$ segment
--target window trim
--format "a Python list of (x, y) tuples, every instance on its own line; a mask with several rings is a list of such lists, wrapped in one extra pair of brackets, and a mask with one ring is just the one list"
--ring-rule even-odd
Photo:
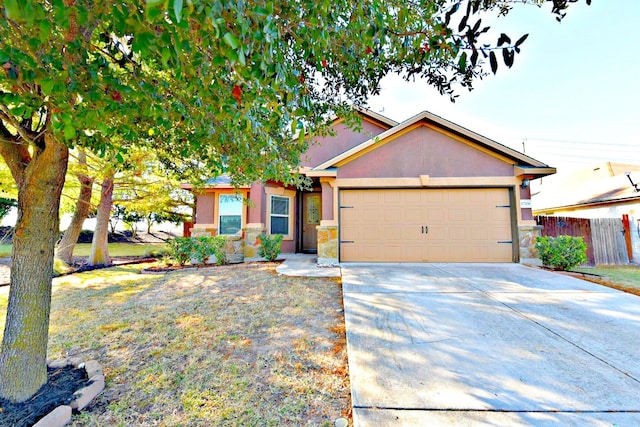
[[(267, 233), (271, 234), (271, 220), (272, 216), (283, 217), (288, 217), (288, 227), (289, 233), (283, 236), (283, 240), (294, 240), (295, 200), (296, 192), (293, 190), (287, 190), (283, 188), (265, 187), (265, 192), (267, 196), (266, 217), (266, 229)], [(288, 211), (287, 215), (279, 214), (273, 214), (271, 210), (273, 196), (285, 198), (289, 199)]]
[[(239, 235), (243, 232), (244, 226), (245, 208), (245, 204), (244, 202), (246, 195), (242, 193), (219, 193), (216, 201), (217, 201), (216, 205), (217, 210), (216, 214), (217, 226), (217, 234), (219, 235), (230, 236)], [(231, 234), (222, 233), (221, 227), (222, 229), (221, 218), (221, 208), (220, 206), (222, 197), (226, 197), (224, 196), (229, 196), (240, 199), (241, 206), (240, 209), (240, 228), (238, 232)], [(237, 216), (235, 215), (223, 215), (226, 216)]]

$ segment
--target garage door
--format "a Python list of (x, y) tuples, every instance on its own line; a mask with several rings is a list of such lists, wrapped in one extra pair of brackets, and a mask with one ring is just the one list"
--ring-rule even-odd
[(485, 189), (408, 189), (342, 190), (340, 194), (340, 261), (389, 262), (513, 262), (513, 251), (510, 200), (509, 190), (504, 188)]

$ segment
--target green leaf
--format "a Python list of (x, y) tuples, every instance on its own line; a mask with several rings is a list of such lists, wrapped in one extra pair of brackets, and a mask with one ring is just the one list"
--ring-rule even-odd
[(225, 33), (223, 37), (223, 41), (230, 47), (233, 49), (237, 49), (240, 45), (240, 43), (237, 37), (228, 31), (227, 33)]
[(459, 67), (462, 72), (465, 72), (466, 70), (467, 53), (465, 52), (463, 52), (459, 59), (458, 64)]
[(153, 44), (155, 37), (153, 33), (147, 32), (142, 32), (137, 34), (133, 38), (132, 45), (132, 49), (134, 52), (138, 52), (144, 55), (149, 51), (149, 46)]
[(5, 15), (8, 19), (16, 21), (21, 20), (23, 17), (22, 9), (19, 0), (5, 0), (4, 4), (5, 11)]
[(120, 164), (124, 163), (124, 158), (122, 154), (123, 153), (118, 152), (117, 154), (116, 152), (116, 159)]
[(145, 9), (146, 15), (148, 20), (152, 20), (159, 16), (162, 12), (167, 6), (167, 0), (146, 0)]
[(51, 95), (53, 91), (55, 82), (53, 79), (47, 78), (48, 79), (43, 79), (39, 81), (40, 86), (42, 91), (44, 95)]
[(76, 130), (74, 126), (68, 123), (64, 125), (63, 131), (64, 137), (66, 140), (70, 140), (75, 138), (76, 136)]
[(225, 53), (226, 57), (234, 64), (238, 62), (238, 53), (234, 50), (227, 50)]
[(50, 23), (46, 20), (42, 20), (40, 23), (40, 32), (39, 37), (40, 41), (44, 43), (47, 39), (51, 31), (51, 27)]
[(179, 23), (181, 22), (181, 18), (183, 6), (183, 0), (174, 0), (173, 5), (173, 9), (177, 22)]
[(254, 13), (255, 13), (262, 16), (266, 16), (270, 14), (271, 12), (268, 8), (259, 6), (258, 5), (255, 9), (254, 7)]

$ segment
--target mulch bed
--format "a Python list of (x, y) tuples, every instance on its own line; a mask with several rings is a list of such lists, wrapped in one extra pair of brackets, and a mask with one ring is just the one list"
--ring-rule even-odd
[(66, 405), (74, 400), (73, 393), (90, 384), (84, 368), (76, 368), (72, 366), (67, 366), (62, 368), (48, 368), (48, 381), (32, 398), (25, 402), (21, 403), (14, 403), (0, 398), (0, 427), (28, 427), (33, 425), (40, 419), (48, 414), (57, 407), (61, 405)]

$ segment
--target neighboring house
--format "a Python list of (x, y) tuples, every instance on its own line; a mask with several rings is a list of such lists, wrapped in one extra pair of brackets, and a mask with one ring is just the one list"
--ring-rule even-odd
[(532, 202), (535, 215), (560, 216), (580, 218), (622, 218), (623, 213), (629, 216), (630, 224), (633, 263), (640, 263), (640, 164), (625, 164), (608, 162), (597, 166), (559, 174), (539, 180), (534, 188)]
[(284, 235), (283, 252), (317, 252), (320, 265), (349, 261), (412, 262), (529, 262), (531, 242), (537, 231), (529, 203), (529, 180), (555, 173), (554, 168), (430, 113), (423, 112), (401, 123), (367, 110), (358, 110), (362, 120), (362, 130), (351, 130), (338, 118), (332, 123), (336, 135), (314, 139), (301, 163), (301, 172), (311, 179), (313, 190), (304, 191), (284, 186), (277, 182), (256, 183), (235, 190), (226, 179), (214, 180), (198, 193), (194, 231), (215, 234), (243, 234), (245, 241), (245, 255), (249, 258), (255, 257), (256, 237), (261, 232)]

